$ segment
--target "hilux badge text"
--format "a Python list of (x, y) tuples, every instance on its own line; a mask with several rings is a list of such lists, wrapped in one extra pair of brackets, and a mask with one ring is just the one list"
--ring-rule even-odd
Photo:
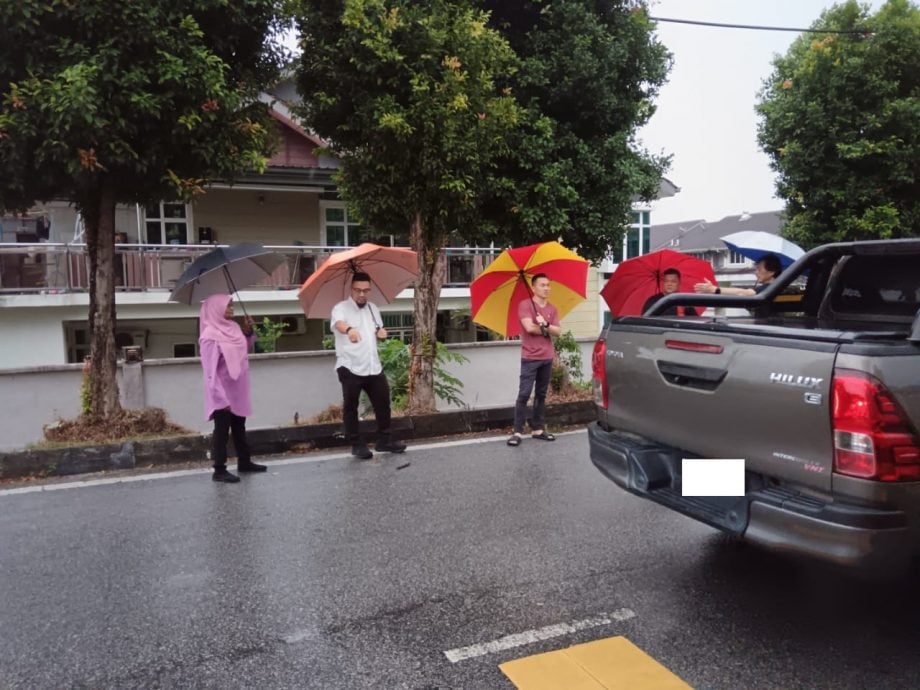
[(803, 388), (817, 388), (825, 379), (808, 376), (780, 373), (772, 372), (769, 378), (771, 383), (786, 385)]

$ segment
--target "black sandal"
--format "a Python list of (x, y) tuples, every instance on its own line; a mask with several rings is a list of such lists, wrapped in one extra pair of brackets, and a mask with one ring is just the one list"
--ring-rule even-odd
[(539, 434), (532, 434), (532, 438), (536, 440), (550, 441), (554, 441), (556, 440), (554, 435), (545, 431), (544, 431)]
[(507, 445), (514, 447), (519, 446), (522, 440), (520, 435), (515, 434), (510, 437), (507, 441)]

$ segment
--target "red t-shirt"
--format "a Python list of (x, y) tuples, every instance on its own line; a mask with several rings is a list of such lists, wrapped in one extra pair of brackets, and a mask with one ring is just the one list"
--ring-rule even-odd
[[(529, 360), (553, 360), (555, 353), (552, 339), (539, 334), (534, 335), (525, 331), (522, 326), (521, 334), (522, 352), (522, 359)], [(536, 323), (536, 315), (540, 313), (548, 324), (558, 326), (560, 325), (558, 314), (554, 306), (549, 303), (542, 307), (537, 304), (533, 299), (526, 299), (519, 304), (518, 311), (519, 321), (528, 318)]]

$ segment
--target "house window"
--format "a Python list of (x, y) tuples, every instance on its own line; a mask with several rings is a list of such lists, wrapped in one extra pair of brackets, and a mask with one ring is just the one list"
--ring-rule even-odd
[(414, 317), (414, 313), (382, 313), (383, 325), (386, 329), (389, 338), (397, 338), (411, 345), (413, 335)]
[(746, 257), (740, 253), (736, 251), (731, 251), (730, 254), (729, 262), (733, 264), (743, 264), (747, 262)]
[(347, 209), (341, 205), (329, 205), (323, 207), (323, 225), (322, 229), (323, 237), (323, 245), (335, 247), (356, 246), (362, 242), (364, 232), (361, 224), (349, 217)]
[(190, 221), (187, 204), (179, 202), (162, 202), (146, 206), (144, 212), (145, 220), (146, 240), (147, 244), (163, 244), (180, 245), (189, 244), (190, 230)]
[(650, 252), (651, 248), (650, 235), (650, 211), (633, 211), (631, 214), (631, 223), (627, 230), (623, 250), (623, 260), (633, 258)]
[(636, 257), (640, 255), (640, 244), (641, 230), (637, 228), (632, 228), (627, 231), (626, 252), (625, 258), (627, 259)]
[(67, 359), (68, 363), (82, 363), (85, 357), (91, 356), (91, 345), (88, 328), (77, 328), (65, 324), (65, 337), (67, 344)]

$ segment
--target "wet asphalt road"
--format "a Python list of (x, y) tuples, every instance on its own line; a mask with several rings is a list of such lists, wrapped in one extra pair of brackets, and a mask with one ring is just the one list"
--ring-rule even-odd
[[(403, 456), (383, 456), (364, 464), (343, 457), (275, 465), (267, 475), (245, 477), (240, 485), (215, 485), (203, 473), (0, 497), (0, 688), (511, 688), (497, 666), (507, 660), (613, 635), (624, 635), (696, 688), (920, 688), (920, 600), (914, 578), (882, 583), (861, 580), (827, 567), (780, 558), (726, 538), (704, 526), (621, 492), (590, 465), (584, 432), (549, 443), (530, 441), (513, 450), (500, 439), (429, 448), (416, 446)], [(636, 613), (633, 618), (451, 664), (443, 652), (546, 626), (594, 617), (623, 609)]]

